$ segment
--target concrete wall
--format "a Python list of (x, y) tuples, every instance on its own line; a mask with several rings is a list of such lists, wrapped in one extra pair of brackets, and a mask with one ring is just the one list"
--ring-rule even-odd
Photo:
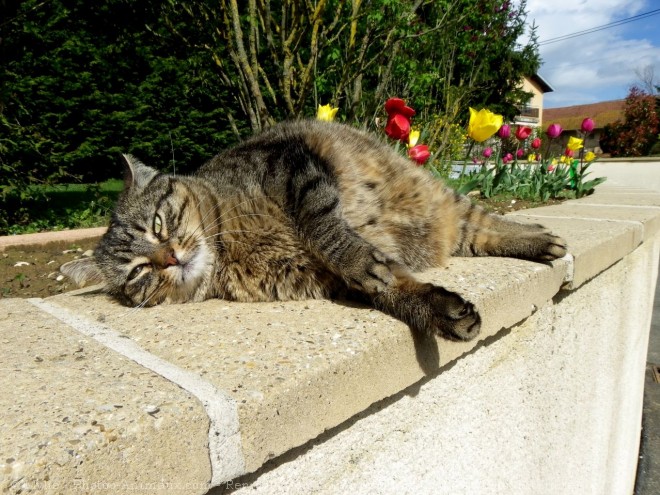
[(416, 339), (405, 324), (368, 307), (327, 300), (242, 304), (219, 300), (129, 310), (93, 288), (42, 299), (0, 299), (0, 340), (3, 376), (0, 399), (0, 492), (27, 494), (220, 493), (219, 486), (243, 493), (403, 493), (572, 494), (629, 494), (632, 488), (638, 449), (644, 365), (660, 243), (660, 194), (649, 190), (614, 187), (612, 182), (599, 186), (594, 196), (511, 214), (520, 222), (542, 223), (567, 240), (570, 255), (547, 264), (504, 258), (455, 258), (445, 267), (418, 274), (420, 280), (435, 282), (475, 303), (482, 318), (481, 335), (471, 343)]
[(420, 387), (408, 390), (360, 415), (359, 419), (303, 450), (288, 454), (257, 476), (240, 480), (248, 485), (236, 493), (344, 493), (525, 494), (632, 494), (636, 468), (642, 405), (643, 381), (648, 331), (658, 264), (660, 239), (646, 243), (576, 291), (564, 291), (522, 323), (501, 334)]

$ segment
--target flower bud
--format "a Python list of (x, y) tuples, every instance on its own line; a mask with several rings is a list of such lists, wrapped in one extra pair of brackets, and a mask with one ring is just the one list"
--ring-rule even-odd
[(558, 123), (553, 123), (547, 128), (546, 133), (550, 139), (554, 139), (558, 137), (562, 134), (563, 129), (562, 129), (561, 125), (557, 124)]
[(500, 127), (500, 128), (497, 134), (500, 138), (505, 139), (509, 138), (511, 134), (511, 129), (509, 125), (505, 124)]
[(586, 118), (582, 121), (581, 128), (582, 132), (588, 134), (592, 132), (595, 126), (595, 125), (594, 121), (590, 118)]

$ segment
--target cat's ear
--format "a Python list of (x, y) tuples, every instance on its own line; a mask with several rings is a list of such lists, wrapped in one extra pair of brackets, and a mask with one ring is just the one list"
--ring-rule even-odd
[(105, 283), (105, 278), (98, 266), (94, 257), (87, 257), (68, 262), (62, 265), (59, 270), (63, 274), (71, 279), (80, 287)]
[(158, 173), (158, 171), (144, 164), (132, 155), (128, 154), (123, 154), (122, 156), (125, 164), (124, 177), (124, 186), (126, 190), (136, 187), (139, 189), (147, 185)]

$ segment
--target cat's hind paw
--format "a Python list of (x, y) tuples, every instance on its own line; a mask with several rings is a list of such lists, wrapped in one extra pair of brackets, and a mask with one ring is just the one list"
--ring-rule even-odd
[(468, 341), (473, 339), (479, 334), (481, 325), (481, 319), (473, 304), (465, 300), (457, 294), (448, 291), (440, 287), (429, 284), (426, 287), (428, 291), (427, 297), (432, 310), (429, 330), (433, 333), (442, 337), (452, 340)]

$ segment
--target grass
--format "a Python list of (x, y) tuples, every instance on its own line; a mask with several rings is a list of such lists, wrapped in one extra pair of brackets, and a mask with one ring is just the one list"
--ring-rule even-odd
[(33, 186), (28, 196), (33, 198), (20, 202), (14, 198), (0, 199), (0, 208), (7, 213), (6, 217), (0, 220), (0, 235), (12, 235), (48, 231), (102, 226), (107, 224), (113, 207), (123, 187), (123, 181), (113, 179), (97, 184), (72, 184), (48, 186)]

